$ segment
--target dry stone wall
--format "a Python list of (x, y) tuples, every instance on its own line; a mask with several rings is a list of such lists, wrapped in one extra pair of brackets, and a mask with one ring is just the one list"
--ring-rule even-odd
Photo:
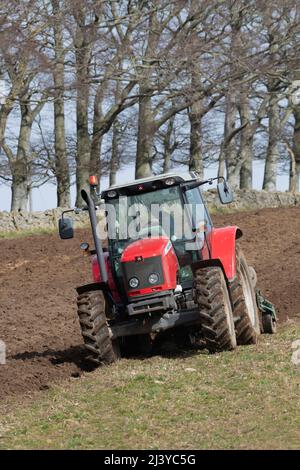
[[(300, 205), (300, 193), (278, 192), (271, 193), (266, 191), (244, 190), (236, 190), (234, 202), (225, 206), (221, 204), (215, 190), (204, 191), (205, 198), (210, 210), (217, 211), (255, 210), (268, 207), (272, 208), (288, 206)], [(54, 209), (41, 212), (35, 212), (31, 213), (27, 212), (18, 213), (0, 212), (0, 234), (4, 235), (6, 232), (19, 232), (28, 231), (30, 232), (48, 230), (55, 230), (58, 226), (58, 220), (61, 215), (62, 209)], [(75, 227), (82, 227), (88, 225), (88, 214), (85, 212), (77, 215), (73, 214), (75, 221)]]

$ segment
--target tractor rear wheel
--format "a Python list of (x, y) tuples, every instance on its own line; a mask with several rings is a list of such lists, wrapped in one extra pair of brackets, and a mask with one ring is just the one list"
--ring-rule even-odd
[(118, 340), (112, 341), (110, 335), (105, 312), (106, 308), (106, 304), (103, 292), (101, 291), (89, 291), (79, 295), (77, 300), (79, 321), (80, 322), (81, 330), (85, 345), (90, 354), (88, 359), (97, 364), (109, 364), (117, 360), (120, 356)]
[(199, 308), (199, 314), (201, 321), (201, 332), (207, 348), (212, 353), (220, 351), (235, 349), (237, 344), (236, 340), (235, 329), (230, 299), (227, 284), (221, 267), (208, 267), (206, 268), (200, 268), (196, 270), (194, 276), (195, 300)]
[(253, 274), (250, 270), (245, 257), (240, 247), (237, 245), (236, 254), (236, 275), (234, 280), (228, 284), (229, 286), (235, 323), (237, 341), (238, 345), (256, 344), (258, 335), (260, 334), (260, 325), (253, 279)]

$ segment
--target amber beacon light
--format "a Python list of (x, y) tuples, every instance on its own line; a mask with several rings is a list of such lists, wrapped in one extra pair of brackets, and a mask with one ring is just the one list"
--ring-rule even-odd
[(98, 186), (98, 180), (97, 176), (93, 175), (89, 177), (89, 182), (90, 186), (94, 187)]

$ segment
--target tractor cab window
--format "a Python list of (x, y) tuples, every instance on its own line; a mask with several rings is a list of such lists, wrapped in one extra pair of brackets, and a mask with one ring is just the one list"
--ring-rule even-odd
[(182, 212), (183, 207), (178, 188), (177, 186), (169, 188), (164, 188), (160, 190), (126, 196), (106, 201), (106, 208), (109, 219), (108, 225), (110, 229), (108, 235), (110, 241), (117, 249), (120, 254), (128, 243), (141, 238), (164, 235), (172, 237), (175, 227), (175, 220), (178, 214)]
[(199, 188), (194, 188), (190, 190), (185, 191), (187, 202), (189, 206), (189, 212), (191, 216), (193, 228), (194, 227), (197, 229), (201, 228), (205, 221), (205, 208), (201, 194)]
[(149, 192), (135, 194), (128, 196), (124, 196), (106, 201), (106, 210), (109, 218), (108, 225), (109, 230), (108, 235), (109, 240), (112, 250), (115, 255), (120, 255), (125, 247), (131, 242), (141, 238), (145, 238), (153, 236), (168, 236), (171, 240), (184, 238), (183, 217), (184, 219), (184, 207), (179, 186), (174, 186)]
[(204, 202), (201, 190), (198, 188), (194, 188), (186, 191), (186, 198), (189, 205), (189, 212), (191, 215), (192, 225), (199, 233), (201, 239), (201, 232), (203, 236), (203, 242), (204, 240), (204, 233), (210, 232), (212, 228), (212, 222), (210, 217), (206, 206)]

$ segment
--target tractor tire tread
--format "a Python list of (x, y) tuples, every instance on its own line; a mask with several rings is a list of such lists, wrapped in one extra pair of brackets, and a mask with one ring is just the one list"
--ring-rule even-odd
[(224, 288), (224, 283), (221, 278), (225, 279), (221, 268), (217, 267), (208, 267), (206, 268), (200, 268), (195, 272), (194, 285), (195, 300), (199, 307), (199, 315), (201, 319), (201, 327), (203, 336), (208, 350), (212, 353), (227, 350), (231, 350), (235, 348), (235, 344), (232, 339), (232, 336), (229, 330), (225, 307)]
[(78, 296), (77, 302), (78, 308), (78, 314), (80, 326), (86, 349), (91, 353), (88, 357), (89, 360), (99, 365), (102, 364), (109, 364), (116, 361), (118, 358), (113, 342), (111, 339), (106, 317), (105, 312), (106, 308), (104, 294), (100, 291), (88, 291)]
[[(257, 343), (258, 332), (255, 329), (247, 312), (247, 307), (241, 279), (242, 274), (240, 266), (240, 263), (243, 262), (246, 269), (248, 269), (246, 260), (239, 245), (236, 246), (236, 276), (229, 284), (229, 288), (232, 304), (233, 315), (235, 320), (236, 337), (238, 345), (249, 345)], [(255, 299), (255, 294), (253, 291), (252, 295)], [(254, 290), (252, 283), (250, 283), (252, 289)], [(258, 315), (257, 310), (255, 315)], [(258, 316), (257, 319), (259, 323)]]

